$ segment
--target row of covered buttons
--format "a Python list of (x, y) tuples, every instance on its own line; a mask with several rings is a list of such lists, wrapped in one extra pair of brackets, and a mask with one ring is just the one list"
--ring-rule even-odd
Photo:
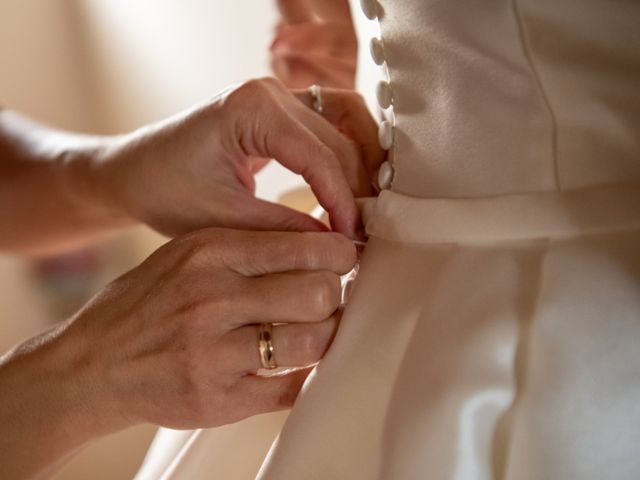
[[(382, 109), (386, 110), (393, 106), (394, 101), (393, 96), (393, 92), (389, 82), (382, 80), (378, 85), (376, 91), (377, 100)], [(385, 150), (390, 150), (394, 143), (394, 127), (392, 121), (388, 120), (383, 120), (379, 127), (379, 142), (381, 147)], [(381, 189), (386, 189), (390, 188), (394, 175), (394, 170), (393, 166), (388, 160), (381, 164), (378, 174), (378, 184)], [(370, 52), (373, 59), (376, 64), (382, 66), (386, 64), (386, 56), (383, 41), (379, 38), (373, 37), (370, 43)], [(368, 19), (372, 20), (381, 19), (382, 7), (377, 0), (361, 0), (361, 7), (363, 12)]]

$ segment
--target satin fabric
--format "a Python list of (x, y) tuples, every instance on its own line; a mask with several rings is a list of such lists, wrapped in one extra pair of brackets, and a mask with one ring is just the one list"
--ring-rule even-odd
[[(378, 23), (386, 54), (388, 72), (379, 72), (374, 78), (388, 75), (394, 95), (394, 114), (396, 121), (395, 163), (396, 177), (391, 190), (416, 197), (465, 198), (550, 190), (567, 190), (609, 183), (640, 181), (639, 142), (640, 80), (640, 3), (634, 0), (381, 0), (382, 10), (380, 22), (362, 21), (369, 36), (372, 25)], [(363, 62), (370, 63), (367, 38), (360, 38)], [(362, 18), (355, 5), (353, 13)]]
[[(361, 204), (369, 237), (353, 292), (333, 346), (307, 382), (291, 414), (266, 415), (234, 425), (181, 437), (166, 430), (158, 439), (137, 479), (248, 479), (256, 476), (264, 480), (339, 479), (400, 479), (591, 480), (640, 478), (640, 225), (640, 4), (634, 0), (490, 0), (381, 0), (380, 21), (369, 22), (352, 2), (360, 40), (359, 86), (375, 111), (375, 81), (389, 79), (395, 106), (383, 114), (395, 122), (395, 143), (390, 154), (396, 173), (391, 189)], [(371, 35), (383, 38), (387, 64), (380, 68), (372, 64), (367, 50)]]
[(640, 364), (640, 187), (632, 185), (624, 188), (596, 188), (565, 195), (552, 192), (485, 199), (440, 200), (420, 199), (387, 191), (363, 208), (371, 238), (363, 257), (358, 278), (339, 336), (294, 408), (259, 477), (267, 479), (555, 479), (634, 479), (640, 471), (640, 384), (637, 380)]

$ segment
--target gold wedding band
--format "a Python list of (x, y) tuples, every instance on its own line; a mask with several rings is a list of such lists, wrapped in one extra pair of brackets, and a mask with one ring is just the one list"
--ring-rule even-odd
[(261, 323), (259, 330), (259, 350), (262, 367), (265, 369), (275, 369), (277, 366), (274, 356), (274, 347), (272, 341), (272, 332), (273, 324), (269, 323)]
[(312, 84), (308, 89), (311, 96), (312, 102), (312, 107), (315, 112), (321, 115), (323, 114), (324, 108), (321, 90), (320, 86), (316, 84)]

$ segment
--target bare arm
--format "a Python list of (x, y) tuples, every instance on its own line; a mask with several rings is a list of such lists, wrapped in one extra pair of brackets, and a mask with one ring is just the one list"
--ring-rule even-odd
[(306, 368), (270, 378), (255, 375), (262, 364), (258, 348), (258, 322), (287, 322), (273, 328), (273, 344), (278, 364), (285, 367), (305, 367), (318, 361), (329, 346), (338, 324), (341, 293), (339, 276), (349, 271), (357, 260), (354, 244), (339, 234), (323, 233), (249, 232), (226, 229), (207, 229), (175, 239), (159, 249), (140, 266), (110, 284), (69, 321), (51, 331), (30, 340), (0, 358), (0, 478), (15, 480), (49, 478), (60, 465), (91, 439), (143, 422), (181, 429), (221, 426), (253, 415), (290, 407), (310, 369)]
[(351, 92), (324, 91), (325, 111), (322, 117), (310, 109), (310, 97), (307, 91), (290, 92), (274, 78), (251, 81), (206, 103), (125, 135), (109, 137), (93, 137), (51, 130), (10, 111), (0, 111), (0, 249), (23, 253), (37, 253), (55, 250), (91, 239), (131, 224), (142, 222), (166, 235), (173, 236), (210, 226), (256, 230), (320, 231), (326, 227), (307, 215), (255, 198), (255, 175), (272, 157), (289, 169), (303, 176), (330, 215), (334, 230), (354, 238), (357, 234), (359, 219), (354, 197), (371, 194), (371, 173), (382, 160), (382, 151), (376, 146), (376, 126), (359, 97)]
[(90, 202), (80, 194), (80, 186), (68, 174), (67, 164), (80, 158), (95, 155), (105, 143), (105, 139), (59, 132), (40, 125), (14, 112), (0, 110), (0, 250), (8, 250), (23, 253), (39, 253), (67, 247), (85, 241), (113, 230), (133, 223), (133, 219), (123, 213), (94, 202)]

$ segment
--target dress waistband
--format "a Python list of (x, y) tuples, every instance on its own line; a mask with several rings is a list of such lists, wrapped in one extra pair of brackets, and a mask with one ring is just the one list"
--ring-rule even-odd
[(640, 184), (628, 184), (559, 192), (543, 192), (468, 199), (433, 199), (412, 197), (387, 190), (382, 191), (379, 197), (362, 199), (361, 206), (363, 221), (370, 236), (406, 243), (442, 243), (481, 244), (538, 239), (552, 239), (640, 229)]

